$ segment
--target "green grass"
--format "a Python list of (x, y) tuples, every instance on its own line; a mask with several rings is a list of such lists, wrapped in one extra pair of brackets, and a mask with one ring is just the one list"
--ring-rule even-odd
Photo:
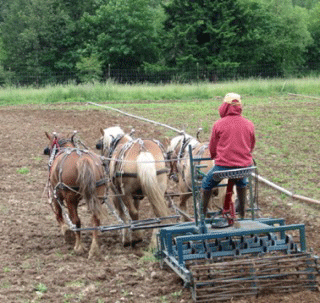
[[(0, 105), (35, 104), (45, 104), (77, 102), (85, 103), (89, 101), (94, 102), (108, 102), (113, 103), (130, 102), (139, 100), (151, 100), (155, 101), (164, 100), (181, 100), (185, 101), (196, 100), (206, 100), (218, 98), (222, 98), (226, 93), (233, 91), (245, 96), (253, 96), (267, 98), (271, 96), (287, 95), (289, 93), (296, 93), (316, 96), (319, 95), (318, 86), (319, 78), (304, 78), (302, 79), (254, 79), (216, 83), (182, 84), (167, 84), (157, 85), (149, 84), (131, 85), (119, 84), (112, 82), (77, 85), (73, 84), (63, 85), (51, 85), (38, 89), (30, 87), (10, 87), (0, 88)], [(261, 102), (260, 98), (256, 98), (255, 102)]]
[(0, 283), (0, 289), (3, 288), (3, 289), (7, 289), (11, 287), (12, 286), (10, 282), (6, 280), (4, 280), (2, 279)]
[(19, 168), (17, 170), (18, 175), (19, 174), (28, 174), (30, 172), (29, 168), (23, 167)]
[(38, 283), (35, 287), (35, 291), (42, 293), (48, 292), (47, 291), (48, 289), (46, 285), (42, 283)]
[(138, 262), (139, 264), (146, 263), (152, 263), (157, 261), (157, 260), (153, 253), (148, 251), (145, 251), (144, 254), (145, 255), (141, 257)]

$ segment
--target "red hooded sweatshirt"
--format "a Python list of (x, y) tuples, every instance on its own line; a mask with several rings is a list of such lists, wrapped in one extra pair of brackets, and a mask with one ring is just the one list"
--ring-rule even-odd
[(252, 154), (255, 144), (255, 132), (253, 123), (249, 120), (241, 116), (242, 110), (241, 105), (233, 105), (225, 102), (219, 107), (220, 119), (214, 123), (210, 140), (209, 147), (211, 158), (215, 160), (215, 165), (230, 167), (246, 167), (253, 164)]

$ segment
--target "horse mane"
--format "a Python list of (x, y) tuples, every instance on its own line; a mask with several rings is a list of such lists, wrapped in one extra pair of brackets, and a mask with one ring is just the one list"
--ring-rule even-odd
[(129, 141), (133, 139), (129, 136), (130, 135), (124, 133), (124, 131), (118, 126), (114, 126), (116, 127), (111, 127), (104, 129), (103, 144), (105, 150), (109, 150), (111, 146), (112, 141), (119, 136), (121, 136), (126, 137)]
[(187, 143), (192, 146), (192, 148), (196, 147), (199, 143), (199, 141), (195, 138), (190, 135), (186, 134), (184, 135), (180, 135), (173, 138), (172, 139), (167, 149), (167, 152), (172, 152), (177, 149), (178, 145), (183, 143), (184, 138), (190, 141)]

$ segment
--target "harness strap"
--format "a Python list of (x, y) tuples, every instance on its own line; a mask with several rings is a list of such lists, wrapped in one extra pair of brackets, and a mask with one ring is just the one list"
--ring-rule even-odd
[[(116, 172), (115, 176), (118, 177), (130, 177), (137, 178), (137, 173), (131, 173), (119, 172), (120, 171)], [(167, 168), (159, 170), (156, 173), (156, 175), (165, 174), (163, 173), (168, 173), (169, 171), (169, 169), (165, 169)]]
[[(69, 190), (75, 191), (79, 191), (80, 188), (75, 186), (68, 186), (63, 183), (59, 183), (56, 187), (56, 189)], [(107, 183), (108, 181), (108, 179), (104, 178), (106, 179), (101, 179), (96, 182), (96, 187), (99, 187)]]
[(110, 145), (110, 148), (108, 153), (108, 157), (111, 158), (113, 153), (117, 146), (119, 142), (124, 136), (125, 135), (120, 134), (114, 139), (113, 139)]
[(183, 141), (180, 148), (178, 155), (178, 159), (181, 159), (183, 156), (188, 145), (192, 139), (191, 137), (187, 139), (184, 137)]

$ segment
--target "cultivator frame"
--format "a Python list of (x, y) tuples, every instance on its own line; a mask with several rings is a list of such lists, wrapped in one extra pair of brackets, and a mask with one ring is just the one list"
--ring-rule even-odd
[(226, 221), (223, 211), (211, 213), (209, 218), (204, 217), (200, 191), (201, 183), (200, 162), (208, 159), (193, 158), (191, 148), (189, 148), (190, 165), (193, 182), (192, 186), (194, 207), (194, 222), (183, 223), (161, 229), (158, 235), (158, 254), (162, 266), (166, 264), (181, 277), (187, 287), (191, 287), (194, 302), (224, 301), (242, 296), (263, 294), (265, 292), (291, 292), (303, 289), (318, 290), (317, 278), (320, 269), (317, 257), (307, 253), (304, 224), (286, 224), (284, 219), (264, 218), (256, 218), (254, 204), (255, 204), (252, 187), (252, 175), (254, 168), (239, 170), (232, 170), (215, 174), (216, 178), (228, 178), (233, 179), (248, 176), (249, 181), (251, 219), (236, 220), (232, 225), (225, 228), (217, 228), (222, 221)]

